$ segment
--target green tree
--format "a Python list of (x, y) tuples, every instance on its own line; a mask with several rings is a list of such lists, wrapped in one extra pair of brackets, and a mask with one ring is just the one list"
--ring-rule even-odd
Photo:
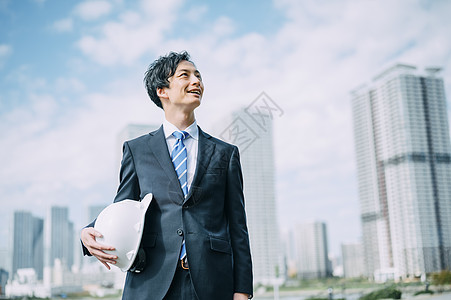
[(402, 292), (394, 287), (395, 286), (391, 286), (378, 290), (374, 291), (359, 298), (359, 300), (368, 300), (387, 299), (401, 299)]

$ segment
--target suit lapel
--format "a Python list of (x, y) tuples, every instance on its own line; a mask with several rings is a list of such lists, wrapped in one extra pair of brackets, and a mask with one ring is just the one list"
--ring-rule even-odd
[(178, 203), (182, 203), (184, 198), (183, 192), (180, 186), (177, 175), (175, 171), (171, 160), (166, 141), (164, 134), (163, 125), (158, 130), (151, 133), (151, 138), (149, 141), (149, 146), (151, 151), (157, 159), (161, 167), (164, 171), (169, 179), (169, 190), (174, 192), (174, 196), (181, 199), (179, 202), (177, 199), (171, 199)]
[(193, 180), (188, 195), (185, 200), (186, 201), (193, 196), (193, 201), (197, 202), (199, 195), (192, 195), (200, 190), (200, 182), (211, 160), (211, 158), (215, 148), (215, 144), (210, 140), (211, 136), (205, 133), (198, 127), (199, 132), (198, 149), (196, 169)]
[(211, 136), (205, 133), (199, 127), (198, 151), (196, 169), (192, 183), (188, 193), (188, 196), (185, 198), (172, 163), (164, 134), (163, 125), (156, 131), (150, 133), (151, 137), (149, 140), (149, 146), (151, 151), (156, 158), (169, 179), (170, 190), (173, 191), (175, 197), (181, 199), (181, 201), (174, 199), (172, 200), (178, 203), (182, 203), (193, 197), (193, 202), (198, 202), (200, 194), (200, 182), (211, 160), (216, 145), (210, 140)]

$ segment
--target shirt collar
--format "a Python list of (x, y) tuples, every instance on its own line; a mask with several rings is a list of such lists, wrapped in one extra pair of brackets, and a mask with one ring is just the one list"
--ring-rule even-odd
[[(170, 137), (172, 137), (172, 133), (175, 131), (180, 131), (177, 127), (165, 119), (163, 123), (163, 128), (166, 139)], [(192, 123), (192, 124), (182, 131), (188, 132), (189, 136), (198, 141), (198, 137), (199, 133), (196, 120)]]

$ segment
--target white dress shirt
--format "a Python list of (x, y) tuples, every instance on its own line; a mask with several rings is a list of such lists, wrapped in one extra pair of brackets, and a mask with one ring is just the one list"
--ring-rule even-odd
[[(189, 134), (183, 141), (187, 151), (187, 181), (188, 191), (189, 191), (194, 177), (195, 169), (196, 171), (198, 148), (198, 141), (199, 133), (196, 120), (190, 126), (183, 130)], [(175, 131), (180, 131), (177, 127), (165, 119), (163, 125), (164, 135), (165, 135), (169, 153), (171, 155), (172, 152), (177, 140), (172, 134)]]

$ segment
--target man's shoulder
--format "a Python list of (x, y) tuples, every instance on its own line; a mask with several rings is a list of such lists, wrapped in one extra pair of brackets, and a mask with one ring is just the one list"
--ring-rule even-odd
[(200, 130), (201, 134), (202, 134), (211, 142), (215, 144), (217, 145), (215, 146), (222, 148), (232, 150), (235, 148), (237, 148), (237, 146), (226, 142), (220, 139), (215, 137), (210, 134), (205, 132), (205, 131)]
[(126, 143), (130, 146), (138, 146), (144, 143), (148, 143), (150, 139), (156, 135), (161, 129), (162, 131), (161, 126), (160, 128), (156, 130), (143, 135), (137, 137), (126, 141), (125, 143)]

